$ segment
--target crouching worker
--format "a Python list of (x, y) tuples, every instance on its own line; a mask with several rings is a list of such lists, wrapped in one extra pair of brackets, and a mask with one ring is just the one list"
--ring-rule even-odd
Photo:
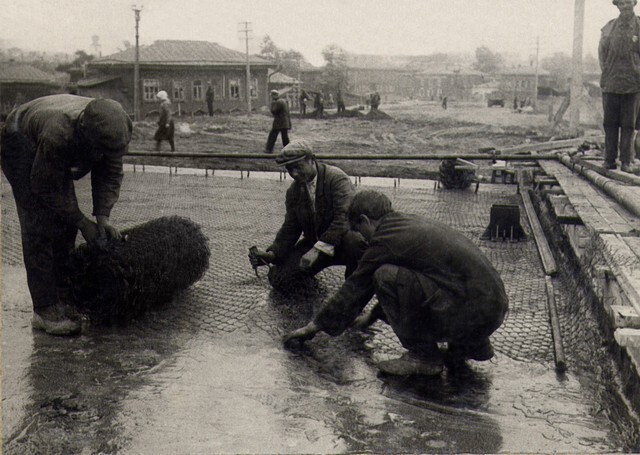
[[(24, 262), (34, 311), (32, 327), (54, 335), (68, 335), (80, 332), (80, 320), (72, 309), (64, 266), (74, 245), (78, 229), (88, 243), (108, 238), (120, 238), (120, 234), (109, 222), (110, 213), (118, 197), (123, 175), (122, 157), (126, 153), (132, 131), (132, 123), (120, 104), (112, 100), (90, 98), (65, 94), (42, 97), (21, 105), (9, 114), (0, 137), (1, 155), (1, 167), (12, 188), (20, 224)], [(73, 182), (91, 172), (94, 222), (79, 210)]]
[(255, 267), (264, 263), (274, 264), (269, 270), (269, 279), (272, 286), (281, 291), (286, 292), (299, 285), (301, 277), (311, 277), (327, 267), (334, 265), (346, 265), (345, 275), (349, 276), (356, 268), (358, 260), (367, 245), (364, 239), (360, 234), (350, 230), (347, 219), (347, 211), (355, 190), (348, 176), (339, 168), (317, 162), (310, 146), (304, 140), (295, 140), (286, 145), (275, 161), (279, 164), (285, 166), (294, 181), (287, 190), (285, 203), (286, 207), (285, 219), (273, 242), (266, 250), (258, 249), (255, 254), (250, 255), (251, 264)]
[[(444, 224), (419, 217), (393, 211), (390, 200), (384, 195), (373, 191), (363, 191), (355, 195), (348, 214), (351, 227), (362, 234), (369, 243), (355, 271), (335, 294), (325, 304), (309, 324), (288, 334), (284, 339), (286, 347), (294, 342), (312, 339), (319, 330), (336, 337), (352, 324), (361, 329), (380, 319), (388, 323), (408, 352), (400, 358), (381, 362), (378, 367), (385, 373), (398, 375), (437, 375), (443, 370), (444, 358), (436, 343), (447, 341), (448, 355), (453, 360), (488, 360), (494, 355), (489, 337), (502, 323), (508, 308), (508, 301), (501, 278), (490, 262), (470, 240)], [(360, 314), (375, 293), (379, 301), (369, 313)]]

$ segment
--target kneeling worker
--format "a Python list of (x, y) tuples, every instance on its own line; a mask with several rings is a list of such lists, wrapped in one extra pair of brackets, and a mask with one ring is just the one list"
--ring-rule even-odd
[[(499, 274), (478, 247), (461, 234), (446, 225), (416, 216), (392, 211), (390, 200), (383, 194), (373, 191), (363, 191), (355, 195), (348, 212), (349, 221), (352, 229), (361, 233), (369, 243), (355, 271), (325, 304), (309, 324), (288, 334), (284, 339), (285, 345), (313, 338), (321, 330), (336, 337), (351, 325), (361, 328), (381, 319), (390, 324), (402, 344), (409, 352), (400, 358), (381, 362), (378, 367), (384, 372), (397, 375), (436, 375), (443, 370), (444, 358), (436, 343), (447, 341), (448, 355), (452, 360), (487, 360), (494, 356), (489, 337), (502, 323), (508, 308), (508, 299)], [(375, 293), (379, 301), (369, 313), (360, 314)]]
[(362, 235), (350, 230), (347, 220), (347, 211), (355, 190), (348, 176), (339, 168), (317, 162), (310, 146), (304, 140), (295, 140), (286, 145), (275, 161), (279, 164), (285, 166), (294, 181), (286, 192), (286, 213), (284, 221), (273, 242), (266, 250), (258, 249), (254, 255), (250, 255), (251, 264), (255, 267), (262, 261), (274, 264), (270, 269), (269, 280), (274, 288), (286, 292), (298, 283), (299, 278), (313, 276), (328, 266), (337, 265), (346, 265), (346, 277), (355, 270), (359, 258), (367, 245)]

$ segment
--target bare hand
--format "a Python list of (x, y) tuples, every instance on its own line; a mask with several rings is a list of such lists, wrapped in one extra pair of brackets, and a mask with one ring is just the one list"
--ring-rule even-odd
[(300, 344), (307, 340), (311, 339), (317, 334), (319, 330), (313, 321), (301, 328), (295, 330), (284, 336), (283, 341), (285, 347), (290, 348), (295, 347), (296, 343)]
[(96, 219), (100, 237), (102, 239), (113, 239), (120, 240), (122, 236), (119, 231), (114, 227), (110, 225), (108, 217), (104, 216), (97, 216)]
[(275, 255), (272, 251), (267, 251), (257, 248), (253, 252), (249, 254), (249, 259), (251, 264), (253, 268), (264, 265), (272, 263), (275, 259)]
[(76, 225), (80, 231), (83, 237), (87, 243), (94, 243), (99, 239), (100, 235), (98, 224), (85, 217)]

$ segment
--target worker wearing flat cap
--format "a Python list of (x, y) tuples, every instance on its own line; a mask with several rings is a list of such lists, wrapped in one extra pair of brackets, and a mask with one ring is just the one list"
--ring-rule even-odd
[(273, 120), (272, 127), (269, 133), (265, 149), (265, 153), (272, 154), (279, 133), (281, 136), (283, 147), (287, 146), (289, 139), (288, 132), (291, 128), (291, 124), (289, 108), (285, 100), (279, 98), (279, 92), (275, 90), (270, 91), (271, 99), (270, 110), (273, 116)]
[(620, 13), (618, 17), (610, 21), (602, 28), (599, 46), (599, 61), (602, 72), (600, 81), (603, 97), (603, 124), (605, 135), (605, 168), (616, 169), (618, 157), (623, 172), (634, 172), (634, 129), (640, 124), (638, 114), (640, 107), (640, 19), (634, 13), (635, 0), (612, 0)]
[[(116, 101), (63, 94), (42, 97), (20, 105), (9, 114), (0, 136), (1, 150), (1, 167), (12, 188), (17, 208), (21, 231), (23, 255), (34, 312), (32, 323), (33, 327), (55, 335), (68, 335), (80, 332), (80, 323), (72, 309), (64, 268), (69, 253), (74, 247), (78, 229), (88, 243), (110, 238), (120, 238), (120, 232), (109, 223), (111, 211), (118, 198), (123, 175), (123, 156), (127, 150), (132, 134), (132, 123), (120, 104)], [(90, 173), (94, 222), (79, 209), (73, 182)]]
[(277, 163), (285, 167), (294, 181), (287, 190), (285, 202), (286, 210), (285, 219), (272, 244), (265, 250), (258, 249), (256, 256), (249, 255), (252, 265), (257, 267), (263, 261), (273, 264), (269, 272), (269, 279), (273, 287), (284, 292), (299, 284), (301, 279), (313, 276), (330, 265), (346, 265), (345, 276), (349, 276), (356, 268), (358, 260), (367, 246), (363, 236), (350, 230), (347, 219), (347, 211), (355, 190), (348, 176), (339, 168), (318, 162), (315, 158), (311, 147), (305, 140), (296, 140), (289, 143), (276, 159)]

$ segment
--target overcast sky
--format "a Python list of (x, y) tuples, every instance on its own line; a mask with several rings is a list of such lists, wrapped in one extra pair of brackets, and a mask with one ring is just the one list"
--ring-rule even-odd
[[(141, 5), (140, 45), (149, 44), (158, 39), (205, 40), (245, 52), (244, 42), (239, 31), (241, 22), (250, 22), (251, 33), (250, 52), (258, 52), (263, 35), (269, 35), (279, 48), (299, 50), (314, 65), (323, 65), (322, 48), (335, 43), (350, 52), (368, 54), (424, 55), (438, 52), (473, 53), (478, 46), (485, 45), (495, 52), (519, 54), (524, 59), (536, 53), (536, 42), (539, 37), (540, 58), (558, 51), (572, 55), (574, 0), (3, 0), (0, 10), (0, 45), (15, 46), (30, 50), (72, 52), (80, 50), (95, 54), (91, 36), (98, 35), (103, 56), (122, 50), (125, 39), (135, 44), (135, 23), (132, 4)], [(600, 29), (609, 20), (617, 16), (619, 12), (610, 0), (586, 0), (584, 24), (584, 53), (596, 56)]]

